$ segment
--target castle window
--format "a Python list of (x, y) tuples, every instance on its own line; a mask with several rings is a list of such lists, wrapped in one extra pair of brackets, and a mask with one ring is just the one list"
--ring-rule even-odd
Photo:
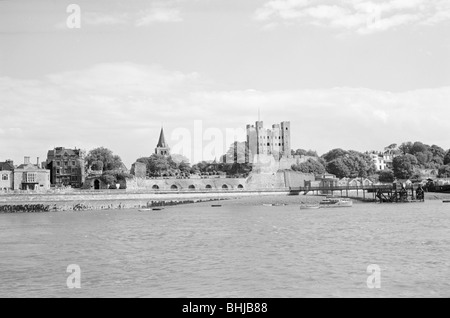
[(8, 174), (3, 174), (2, 176), (2, 180), (9, 180), (9, 178)]
[(60, 166), (60, 162), (58, 160), (56, 163), (57, 166)]
[(72, 161), (72, 165), (75, 166), (76, 165), (75, 161)]

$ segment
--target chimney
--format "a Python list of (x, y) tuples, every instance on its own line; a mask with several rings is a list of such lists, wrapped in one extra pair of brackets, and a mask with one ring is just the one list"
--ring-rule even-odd
[(30, 164), (30, 157), (24, 157), (24, 163), (25, 165)]
[(39, 159), (41, 158), (37, 157), (37, 165), (39, 169), (40, 164)]

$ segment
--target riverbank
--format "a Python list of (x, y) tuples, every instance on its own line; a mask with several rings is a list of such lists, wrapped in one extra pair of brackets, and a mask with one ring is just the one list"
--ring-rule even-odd
[[(238, 203), (236, 204), (247, 206), (255, 206), (267, 204), (282, 205), (289, 205), (312, 204), (320, 202), (326, 195), (290, 195), (285, 191), (275, 192), (265, 192), (193, 193), (133, 193), (129, 194), (123, 193), (119, 194), (91, 193), (80, 195), (38, 195), (4, 196), (0, 197), (0, 213), (48, 212), (94, 210), (127, 209), (134, 209), (197, 203), (198, 204), (217, 201), (223, 201), (225, 205)], [(425, 201), (430, 200), (450, 200), (450, 194), (446, 193), (435, 193), (427, 192), (425, 195)], [(370, 196), (363, 197), (361, 192), (358, 196), (348, 196), (357, 204), (363, 204), (369, 202), (374, 202)], [(229, 200), (229, 204), (224, 202)]]
[(281, 196), (286, 196), (290, 193), (286, 191), (238, 191), (206, 192), (155, 192), (151, 193), (103, 192), (85, 192), (66, 194), (20, 194), (4, 195), (0, 196), (0, 213), (41, 212), (73, 211), (90, 210), (123, 209), (133, 209), (194, 203), (233, 199), (245, 197), (263, 197), (267, 195)]

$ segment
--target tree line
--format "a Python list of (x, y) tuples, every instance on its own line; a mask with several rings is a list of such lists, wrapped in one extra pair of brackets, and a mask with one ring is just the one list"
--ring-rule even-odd
[[(370, 154), (347, 149), (335, 148), (320, 156), (313, 150), (306, 150), (302, 149), (292, 150), (290, 154), (310, 157), (303, 163), (292, 165), (291, 170), (319, 175), (329, 173), (339, 178), (370, 178), (376, 181), (385, 182), (391, 182), (396, 179), (423, 179), (422, 170), (431, 169), (437, 171), (436, 177), (445, 178), (450, 178), (450, 149), (446, 150), (436, 145), (428, 145), (418, 141), (414, 142), (405, 142), (399, 145), (392, 144), (384, 148), (393, 157), (391, 169), (377, 170)], [(204, 161), (191, 165), (186, 157), (176, 154), (165, 156), (154, 154), (147, 157), (140, 157), (136, 161), (146, 164), (147, 176), (152, 177), (175, 177), (186, 178), (193, 174), (208, 176), (213, 175), (224, 175), (238, 177), (247, 177), (252, 170), (252, 166), (245, 156), (249, 156), (245, 142), (235, 142), (229, 148), (227, 152), (217, 160), (210, 162)], [(106, 184), (113, 185), (131, 176), (119, 156), (114, 154), (110, 149), (99, 147), (88, 152), (85, 158), (86, 171), (94, 171), (101, 174), (101, 178)]]
[(352, 178), (360, 177), (364, 178), (369, 177), (372, 179), (383, 182), (391, 182), (396, 179), (414, 179), (418, 180), (424, 178), (423, 171), (429, 169), (436, 171), (436, 177), (443, 178), (450, 178), (450, 149), (446, 150), (436, 145), (428, 145), (416, 140), (416, 142), (404, 142), (398, 146), (395, 143), (385, 147), (385, 151), (389, 153), (393, 158), (391, 167), (383, 170), (377, 170), (369, 153), (364, 153), (352, 150), (344, 150), (340, 148), (336, 148), (329, 151), (321, 156), (313, 155), (313, 151), (308, 151), (300, 149), (296, 150), (295, 153), (312, 155), (306, 162), (292, 166), (292, 170), (308, 173), (321, 174), (328, 173), (336, 175), (336, 177), (341, 178), (347, 177)]

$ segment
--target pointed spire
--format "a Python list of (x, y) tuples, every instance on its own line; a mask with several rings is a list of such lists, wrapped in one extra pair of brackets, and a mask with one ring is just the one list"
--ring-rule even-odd
[(166, 148), (167, 146), (167, 144), (165, 140), (163, 128), (162, 126), (161, 129), (159, 140), (157, 146), (158, 147), (162, 148)]

